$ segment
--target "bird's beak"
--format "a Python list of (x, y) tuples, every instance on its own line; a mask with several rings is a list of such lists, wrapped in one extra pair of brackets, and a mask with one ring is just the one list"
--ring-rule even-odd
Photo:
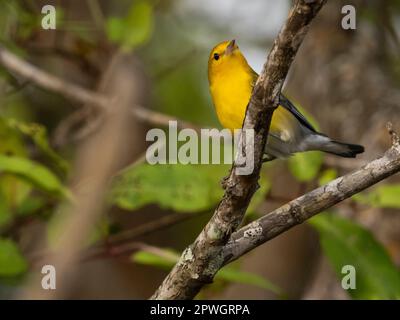
[(225, 53), (227, 55), (228, 55), (232, 54), (235, 49), (236, 45), (235, 44), (235, 40), (233, 40), (235, 39), (231, 40), (226, 48)]

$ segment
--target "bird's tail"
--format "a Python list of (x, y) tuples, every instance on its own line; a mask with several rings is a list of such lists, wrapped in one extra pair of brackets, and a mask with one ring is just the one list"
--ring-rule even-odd
[[(340, 142), (333, 140), (326, 136), (321, 134), (318, 134), (314, 136), (314, 140), (315, 146), (314, 150), (319, 150), (325, 152), (343, 157), (350, 158), (355, 158), (357, 154), (364, 153), (364, 147), (360, 145)], [(315, 139), (315, 136), (317, 136), (317, 139)]]

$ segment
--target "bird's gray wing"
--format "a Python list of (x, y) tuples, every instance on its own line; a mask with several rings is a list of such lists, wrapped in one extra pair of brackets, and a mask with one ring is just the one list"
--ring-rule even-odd
[[(294, 115), (299, 121), (302, 124), (313, 132), (318, 133), (314, 127), (311, 124), (291, 102), (281, 93), (280, 96), (280, 105), (282, 106)], [(258, 77), (258, 75), (254, 70), (250, 68), (250, 70), (253, 75), (253, 79), (252, 86), (254, 87), (256, 81)]]
[(311, 124), (289, 100), (282, 94), (280, 96), (280, 105), (282, 106), (293, 114), (301, 123), (302, 124), (313, 132), (317, 133), (316, 129), (311, 125)]

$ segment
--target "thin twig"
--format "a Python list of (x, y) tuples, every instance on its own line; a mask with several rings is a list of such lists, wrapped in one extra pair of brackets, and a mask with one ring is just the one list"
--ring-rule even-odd
[[(9, 71), (13, 72), (29, 81), (33, 84), (37, 85), (45, 89), (59, 94), (81, 104), (97, 107), (104, 111), (111, 110), (113, 103), (112, 99), (100, 93), (89, 90), (60, 78), (49, 73), (20, 58), (0, 44), (0, 64), (4, 66)], [(191, 128), (199, 132), (200, 127), (185, 121), (180, 120), (174, 117), (146, 109), (143, 106), (135, 105), (130, 110), (132, 114), (142, 121), (157, 126), (168, 126), (171, 121), (177, 121), (178, 129), (183, 128)]]
[[(183, 222), (210, 212), (209, 210), (204, 211), (193, 213), (180, 213), (172, 214), (138, 226), (132, 229), (122, 231), (114, 235), (109, 236), (106, 241), (95, 245), (89, 248), (82, 253), (81, 261), (86, 261), (98, 258), (123, 255), (138, 249), (135, 244), (139, 243), (135, 239), (167, 228), (173, 226), (175, 226)], [(31, 265), (36, 266), (40, 261), (54, 256), (54, 252), (44, 250), (36, 252), (28, 254)]]
[(153, 232), (162, 230), (171, 226), (175, 226), (178, 224), (210, 212), (211, 211), (207, 210), (193, 213), (178, 213), (167, 215), (158, 219), (141, 225), (133, 229), (122, 231), (116, 234), (109, 237), (107, 241), (108, 244), (114, 244), (132, 241), (133, 239), (153, 233)]
[(78, 86), (63, 80), (44, 71), (21, 59), (0, 45), (0, 62), (5, 68), (18, 74), (33, 83), (49, 90), (60, 94), (80, 103), (95, 105), (102, 108), (107, 109), (109, 105), (109, 100), (105, 97), (99, 94), (82, 88)]

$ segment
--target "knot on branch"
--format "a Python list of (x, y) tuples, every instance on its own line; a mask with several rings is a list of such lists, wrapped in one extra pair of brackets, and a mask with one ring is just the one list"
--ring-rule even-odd
[(304, 220), (301, 213), (301, 207), (297, 205), (293, 205), (290, 209), (290, 214), (294, 221), (296, 225), (303, 223)]
[(393, 147), (398, 148), (400, 148), (400, 138), (398, 134), (397, 134), (393, 128), (393, 124), (390, 122), (388, 122), (386, 126), (387, 129), (390, 136), (391, 136), (392, 142)]

